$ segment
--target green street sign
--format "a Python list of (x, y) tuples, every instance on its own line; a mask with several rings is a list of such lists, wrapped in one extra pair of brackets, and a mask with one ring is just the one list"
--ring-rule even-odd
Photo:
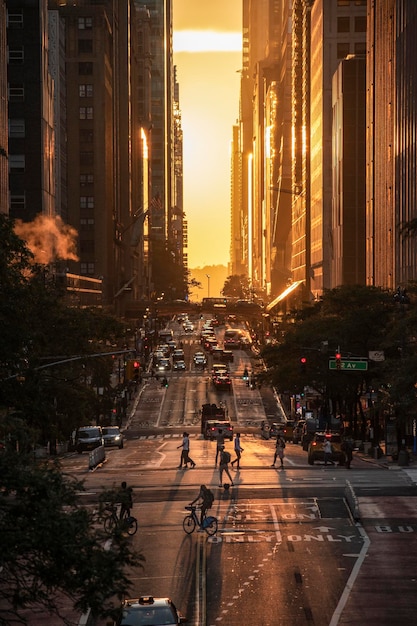
[[(368, 361), (345, 360), (341, 360), (340, 366), (340, 370), (349, 371), (364, 371), (368, 370)], [(337, 370), (336, 363), (335, 359), (329, 359), (329, 370)]]

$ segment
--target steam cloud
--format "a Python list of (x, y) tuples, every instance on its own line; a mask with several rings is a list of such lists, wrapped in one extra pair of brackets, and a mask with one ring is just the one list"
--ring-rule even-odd
[(23, 222), (20, 220), (15, 221), (15, 231), (18, 236), (26, 242), (27, 246), (35, 256), (35, 262), (42, 264), (47, 264), (59, 260), (72, 260), (77, 261), (78, 257), (76, 253), (76, 239), (78, 234), (75, 228), (63, 222), (59, 216), (51, 217), (42, 215), (38, 215), (33, 222)]

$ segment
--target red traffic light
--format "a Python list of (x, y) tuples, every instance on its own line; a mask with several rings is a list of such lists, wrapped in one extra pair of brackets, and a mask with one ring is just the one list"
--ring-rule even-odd
[(338, 352), (336, 352), (335, 357), (336, 360), (341, 360), (341, 354)]
[(140, 367), (140, 363), (136, 361), (134, 361), (134, 368), (138, 368)]
[(301, 357), (300, 360), (301, 364), (305, 365), (307, 362), (307, 361), (306, 357)]

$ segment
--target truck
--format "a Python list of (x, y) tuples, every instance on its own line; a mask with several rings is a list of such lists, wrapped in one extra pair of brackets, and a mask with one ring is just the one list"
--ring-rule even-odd
[(206, 424), (208, 420), (218, 420), (222, 421), (226, 420), (226, 410), (224, 406), (218, 406), (214, 404), (207, 403), (202, 405), (201, 414), (201, 433), (204, 434), (206, 433)]

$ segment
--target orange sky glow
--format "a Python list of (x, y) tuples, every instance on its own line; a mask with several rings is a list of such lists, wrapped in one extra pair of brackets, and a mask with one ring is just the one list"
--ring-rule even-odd
[(209, 4), (192, 0), (173, 0), (174, 42), (174, 63), (177, 67), (177, 78), (180, 88), (180, 106), (182, 115), (184, 171), (184, 209), (188, 223), (188, 268), (202, 267), (206, 265), (228, 264), (230, 245), (230, 144), (233, 126), (238, 118), (239, 104), (240, 71), (242, 59), (241, 50), (241, 0), (212, 0)]

